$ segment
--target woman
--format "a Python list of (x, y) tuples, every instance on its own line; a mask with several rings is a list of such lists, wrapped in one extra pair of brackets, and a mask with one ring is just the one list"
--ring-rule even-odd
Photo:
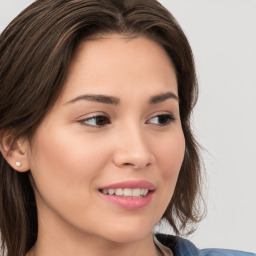
[(44, 0), (35, 2), (16, 18), (0, 36), (0, 119), (1, 157), (1, 211), (0, 224), (3, 248), (7, 250), (7, 256), (81, 255), (253, 255), (243, 252), (216, 250), (199, 250), (190, 242), (175, 236), (153, 235), (151, 230), (161, 220), (166, 220), (177, 235), (186, 232), (192, 232), (193, 226), (189, 225), (200, 221), (200, 161), (196, 142), (190, 129), (190, 116), (197, 97), (197, 85), (192, 53), (186, 38), (181, 29), (170, 13), (154, 0)]

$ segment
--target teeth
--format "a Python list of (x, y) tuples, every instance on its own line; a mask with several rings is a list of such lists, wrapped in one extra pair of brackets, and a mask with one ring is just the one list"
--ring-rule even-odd
[(110, 189), (106, 192), (108, 192), (108, 194), (112, 195), (116, 192), (115, 191), (114, 189)]
[(121, 196), (125, 193), (123, 193), (123, 189), (116, 189), (115, 191), (115, 195), (120, 196)]
[(136, 189), (125, 188), (123, 189), (120, 188), (116, 189), (105, 189), (100, 191), (104, 194), (105, 194), (121, 196), (128, 197), (137, 197), (146, 196), (148, 194), (149, 190), (144, 188), (134, 188)]
[(130, 196), (130, 198), (133, 194), (132, 189), (126, 188), (124, 189), (123, 190), (123, 195), (126, 196)]
[[(138, 187), (137, 189), (133, 189), (132, 192), (133, 197), (139, 197), (140, 195), (140, 190)], [(143, 190), (143, 192), (142, 195), (144, 192)]]

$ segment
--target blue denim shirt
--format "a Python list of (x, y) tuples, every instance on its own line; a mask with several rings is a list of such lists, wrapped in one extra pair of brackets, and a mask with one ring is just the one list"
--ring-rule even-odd
[(205, 249), (199, 250), (201, 249), (196, 248), (194, 244), (187, 240), (176, 236), (160, 234), (156, 234), (155, 236), (160, 243), (169, 248), (170, 248), (174, 255), (175, 256), (256, 256), (256, 254), (254, 253), (245, 252), (233, 250), (221, 249)]

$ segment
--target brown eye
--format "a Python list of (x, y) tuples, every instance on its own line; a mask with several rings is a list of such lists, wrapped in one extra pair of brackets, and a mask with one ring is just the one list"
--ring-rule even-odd
[(175, 120), (174, 116), (170, 114), (159, 114), (161, 115), (157, 115), (151, 118), (146, 122), (152, 124), (153, 124), (161, 126), (164, 126), (169, 124), (173, 121)]
[(107, 116), (103, 115), (96, 115), (98, 116), (94, 116), (86, 119), (81, 120), (80, 122), (86, 125), (91, 126), (100, 127), (104, 126), (108, 124), (110, 124), (110, 120)]

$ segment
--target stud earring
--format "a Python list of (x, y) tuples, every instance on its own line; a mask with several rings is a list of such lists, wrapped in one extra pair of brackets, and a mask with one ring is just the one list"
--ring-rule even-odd
[(17, 167), (21, 167), (22, 163), (21, 165), (21, 161), (17, 161), (16, 164)]

